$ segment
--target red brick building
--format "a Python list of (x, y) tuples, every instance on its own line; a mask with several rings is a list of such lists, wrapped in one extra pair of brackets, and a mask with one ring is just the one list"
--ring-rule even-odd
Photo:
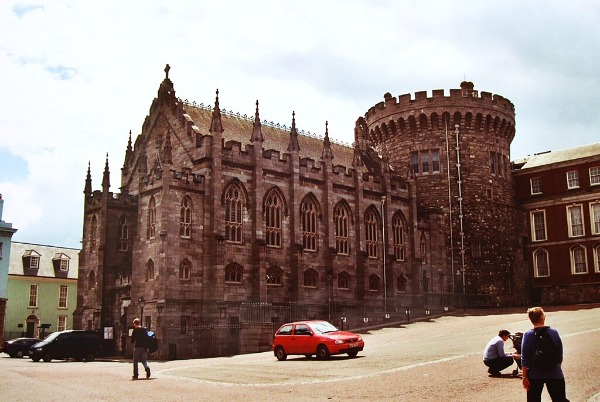
[(562, 304), (588, 302), (600, 300), (600, 143), (563, 150), (538, 154), (514, 162), (514, 172), (518, 202), (526, 212), (528, 230), (524, 250), (526, 260), (528, 264), (528, 279), (531, 290), (531, 299), (542, 304)]

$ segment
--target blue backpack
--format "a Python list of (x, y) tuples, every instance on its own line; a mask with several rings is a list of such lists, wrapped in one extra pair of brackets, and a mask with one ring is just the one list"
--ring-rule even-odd
[(155, 333), (154, 332), (150, 330), (146, 330), (146, 336), (145, 343), (149, 353), (157, 352), (158, 348), (158, 340)]

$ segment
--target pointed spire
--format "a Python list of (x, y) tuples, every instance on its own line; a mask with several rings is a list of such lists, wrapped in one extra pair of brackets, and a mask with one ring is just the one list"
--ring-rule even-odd
[(211, 125), (210, 127), (209, 132), (214, 133), (218, 132), (222, 133), (224, 130), (222, 126), (220, 109), (219, 104), (219, 90), (217, 89), (216, 91), (216, 95), (215, 106), (213, 111)]
[(263, 143), (264, 139), (261, 128), (261, 124), (259, 114), (259, 103), (257, 99), (256, 103), (256, 107), (255, 118), (253, 126), (253, 132), (251, 137), (250, 142), (258, 141)]
[(110, 174), (109, 170), (108, 153), (106, 155), (105, 169), (104, 169), (102, 185), (103, 191), (107, 192), (110, 186)]
[(300, 148), (298, 140), (298, 134), (296, 129), (295, 120), (295, 112), (293, 111), (292, 125), (290, 133), (290, 139), (287, 150), (290, 152), (296, 151), (297, 153), (300, 149)]
[(130, 129), (129, 134), (128, 143), (127, 145), (125, 157), (124, 166), (125, 168), (130, 162), (133, 150), (132, 147), (132, 132)]
[(91, 166), (89, 160), (88, 162), (88, 168), (87, 173), (84, 190), (84, 194), (87, 195), (91, 195), (92, 193), (92, 187), (91, 170)]
[(333, 154), (331, 149), (331, 145), (328, 132), (328, 121), (326, 121), (326, 128), (325, 133), (323, 150), (322, 155), (322, 159), (327, 160), (329, 160), (333, 159)]

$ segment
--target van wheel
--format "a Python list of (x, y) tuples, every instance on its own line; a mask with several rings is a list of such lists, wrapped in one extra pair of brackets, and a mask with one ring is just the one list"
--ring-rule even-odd
[(95, 355), (91, 352), (86, 355), (85, 359), (87, 362), (91, 362), (94, 361), (95, 357)]
[(280, 361), (282, 361), (286, 360), (287, 356), (287, 355), (283, 347), (279, 346), (275, 349), (275, 354), (276, 358)]
[(39, 362), (40, 358), (41, 357), (37, 357), (38, 356), (34, 357), (31, 357), (31, 360), (35, 362)]
[(50, 353), (46, 353), (45, 355), (44, 353), (43, 360), (45, 362), (50, 362), (52, 359), (52, 355)]

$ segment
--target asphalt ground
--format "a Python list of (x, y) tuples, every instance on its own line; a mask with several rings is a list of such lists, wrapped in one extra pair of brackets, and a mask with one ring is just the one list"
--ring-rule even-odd
[[(92, 362), (57, 361), (35, 363), (28, 359), (12, 359), (3, 353), (0, 358), (0, 399), (4, 401), (82, 401), (129, 401), (142, 398), (157, 401), (270, 401), (274, 400), (313, 401), (525, 401), (525, 394), (520, 377), (512, 377), (512, 371), (516, 365), (504, 371), (501, 377), (490, 377), (482, 361), (482, 352), (487, 341), (502, 329), (523, 332), (531, 327), (524, 308), (497, 311), (459, 312), (418, 322), (392, 324), (388, 327), (362, 330), (366, 345), (358, 357), (335, 356), (325, 361), (289, 355), (288, 360), (280, 362), (269, 352), (220, 358), (185, 360), (165, 362), (151, 360), (152, 376), (147, 380), (131, 381), (132, 365), (128, 359), (105, 359)], [(567, 396), (572, 401), (600, 401), (600, 370), (597, 363), (600, 353), (600, 304), (546, 308), (547, 324), (557, 329), (562, 336), (565, 352), (563, 370), (566, 376)], [(549, 401), (548, 393), (544, 391), (542, 401)], [(510, 339), (504, 348), (512, 352)]]

